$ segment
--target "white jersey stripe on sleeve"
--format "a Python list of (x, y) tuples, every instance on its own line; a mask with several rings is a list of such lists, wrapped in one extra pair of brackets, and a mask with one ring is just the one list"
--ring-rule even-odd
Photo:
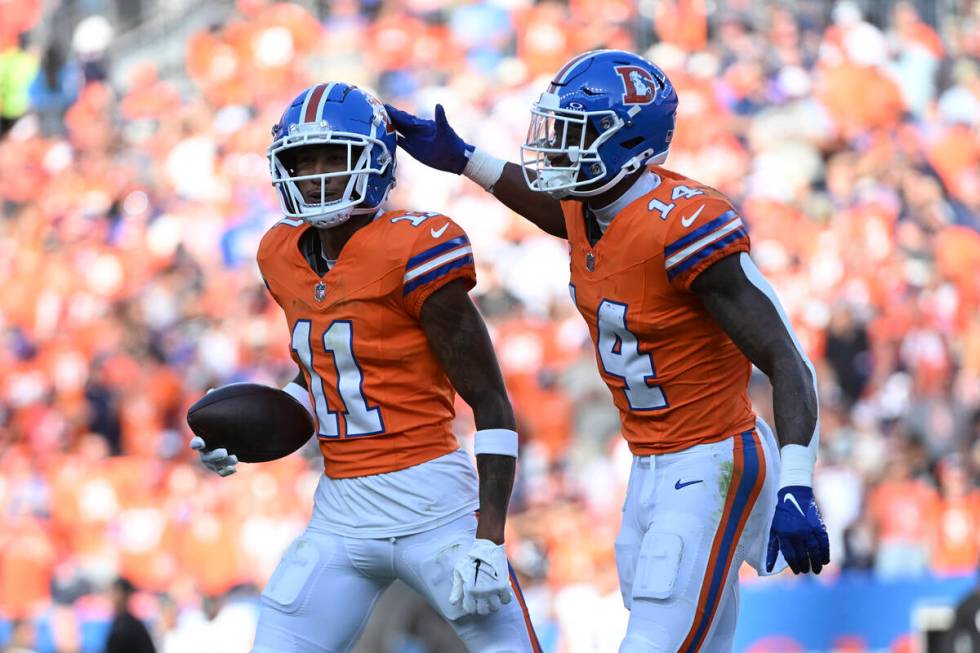
[(736, 218), (709, 234), (696, 241), (687, 247), (666, 259), (664, 267), (668, 270), (706, 246), (722, 238), (743, 225), (741, 218)]
[(404, 276), (404, 283), (407, 283), (416, 278), (426, 273), (447, 263), (463, 257), (472, 253), (472, 247), (468, 245), (450, 251), (438, 257), (425, 262), (407, 271)]

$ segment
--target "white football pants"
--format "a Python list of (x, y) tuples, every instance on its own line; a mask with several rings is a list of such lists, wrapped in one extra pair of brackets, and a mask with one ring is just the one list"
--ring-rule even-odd
[(264, 590), (252, 653), (340, 653), (350, 651), (358, 640), (380, 595), (396, 579), (400, 579), (428, 600), (433, 607), (447, 619), (470, 651), (484, 653), (539, 653), (540, 649), (514, 572), (510, 570), (513, 600), (488, 616), (464, 615), (460, 607), (449, 605), (453, 566), (475, 538), (477, 522), (475, 515), (466, 515), (440, 527), (413, 535), (380, 539), (350, 538), (308, 528), (287, 550)]
[[(760, 418), (755, 429), (712, 444), (699, 445), (677, 453), (634, 458), (623, 513), (622, 526), (614, 548), (624, 602), (630, 613), (627, 631), (619, 653), (731, 653), (738, 609), (737, 573), (744, 560), (763, 571), (769, 530), (775, 506), (779, 472), (778, 446), (769, 427)], [(781, 557), (774, 573), (786, 565)]]

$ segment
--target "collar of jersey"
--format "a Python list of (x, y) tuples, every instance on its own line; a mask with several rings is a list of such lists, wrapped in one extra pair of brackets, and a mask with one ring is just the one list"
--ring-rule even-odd
[(603, 234), (616, 215), (628, 205), (658, 187), (660, 183), (660, 176), (648, 169), (638, 178), (636, 182), (619, 197), (607, 206), (597, 209), (591, 209)]
[[(320, 254), (321, 258), (325, 261), (328, 267), (328, 270), (331, 270), (336, 264), (338, 259), (331, 259), (326, 256), (323, 250), (321, 244)], [(375, 221), (385, 212), (379, 208), (373, 217), (371, 222)], [(368, 225), (364, 225), (365, 227)]]

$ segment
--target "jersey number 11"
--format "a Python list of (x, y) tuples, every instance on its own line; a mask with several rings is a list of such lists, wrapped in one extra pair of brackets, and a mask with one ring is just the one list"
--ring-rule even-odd
[(340, 436), (338, 415), (344, 419), (346, 436), (362, 436), (375, 435), (385, 432), (380, 407), (370, 407), (363, 393), (363, 374), (353, 352), (353, 324), (347, 320), (335, 320), (322, 334), (322, 350), (324, 355), (331, 355), (337, 375), (336, 390), (343, 403), (339, 410), (331, 410), (324, 389), (324, 381), (313, 365), (313, 349), (311, 341), (311, 322), (307, 320), (297, 320), (292, 331), (292, 347), (309, 375), (317, 420), (319, 437), (335, 438)]

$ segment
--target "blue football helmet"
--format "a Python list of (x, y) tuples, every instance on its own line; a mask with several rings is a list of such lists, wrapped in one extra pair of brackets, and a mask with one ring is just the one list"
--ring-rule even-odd
[[(333, 227), (348, 221), (352, 215), (376, 211), (386, 198), (395, 181), (395, 167), (396, 135), (383, 104), (371, 94), (355, 86), (341, 82), (327, 82), (305, 89), (293, 100), (273, 129), (273, 141), (268, 150), (272, 183), (278, 191), (282, 211), (288, 217), (301, 219), (319, 228)], [(347, 147), (347, 165), (345, 170), (300, 176), (296, 176), (293, 162), (297, 149), (321, 145), (338, 145)], [(316, 178), (320, 181), (320, 201), (307, 201), (296, 182)], [(341, 198), (327, 202), (327, 178), (349, 177)]]
[(665, 161), (673, 134), (678, 99), (672, 84), (661, 69), (641, 56), (621, 50), (597, 50), (580, 54), (565, 64), (555, 77), (548, 89), (532, 107), (532, 119), (526, 142), (520, 151), (526, 181), (532, 190), (546, 192), (557, 198), (593, 196), (610, 189), (626, 175), (649, 163), (661, 164)]

